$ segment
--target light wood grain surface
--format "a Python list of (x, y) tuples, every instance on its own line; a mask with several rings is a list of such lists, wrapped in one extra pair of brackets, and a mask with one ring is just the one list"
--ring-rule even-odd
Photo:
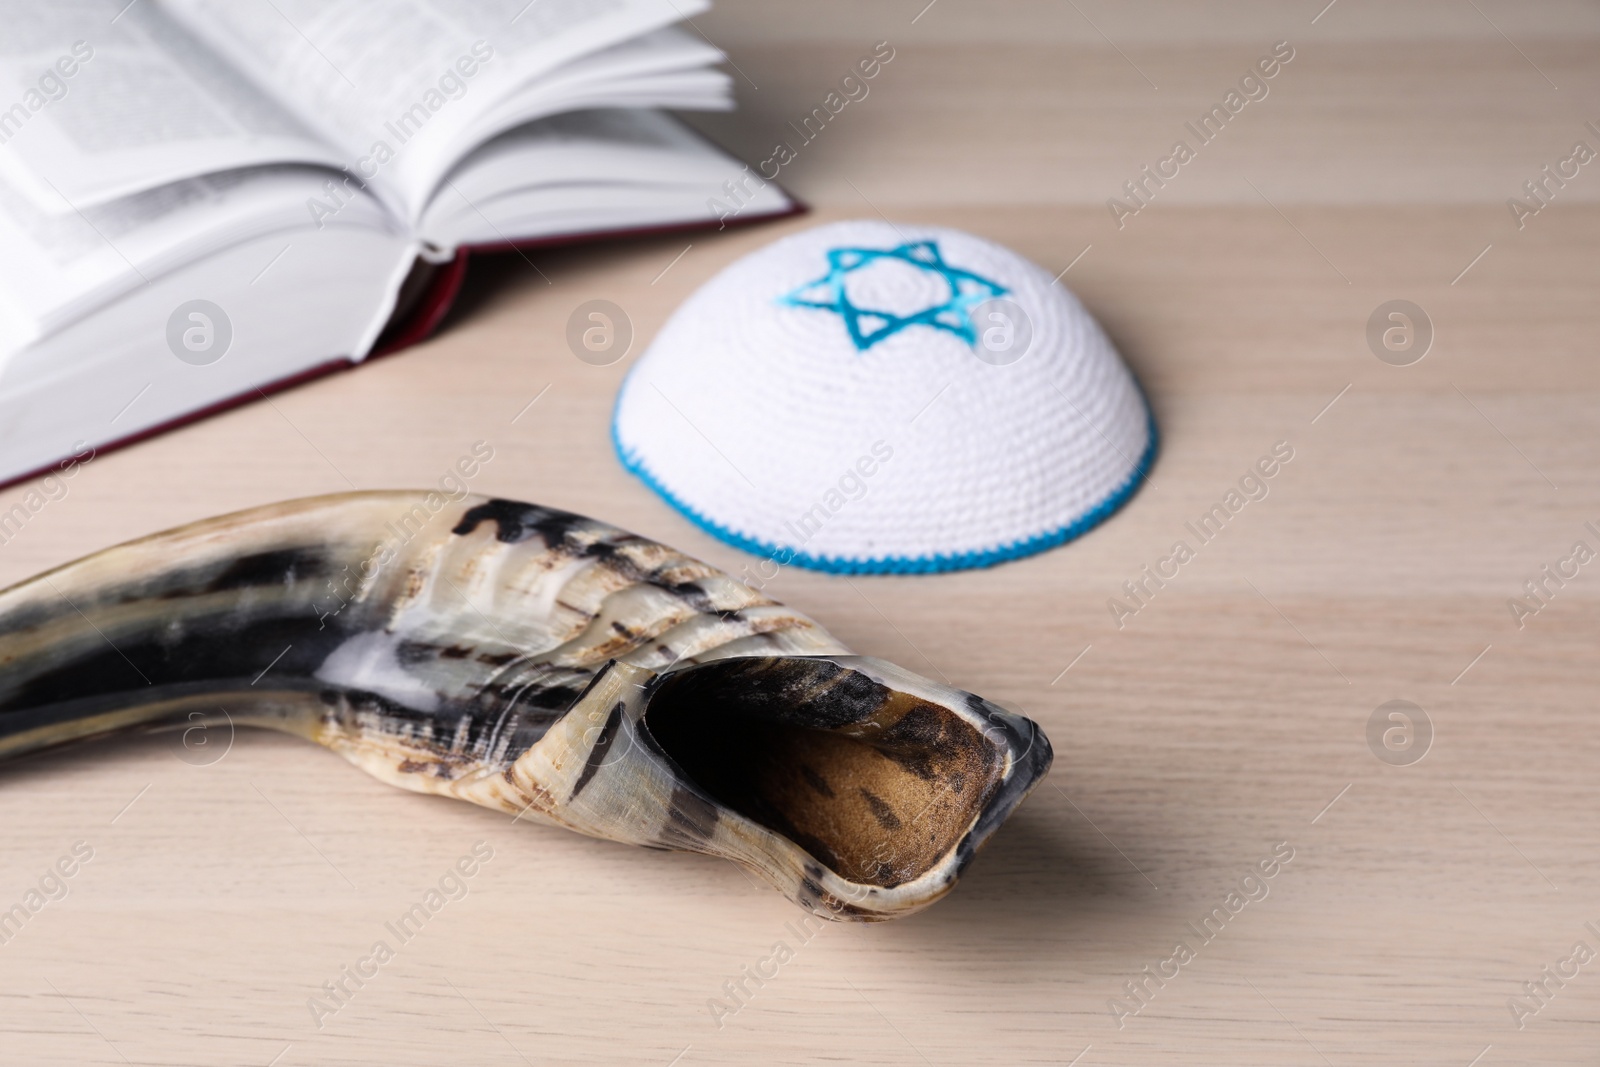
[[(625, 307), (644, 345), (679, 301), (733, 258), (813, 220), (871, 215), (957, 226), (1009, 244), (1063, 277), (1103, 321), (1149, 389), (1165, 440), (1150, 482), (1115, 518), (1072, 546), (1001, 568), (938, 578), (844, 579), (786, 570), (771, 588), (860, 650), (1026, 709), (1055, 741), (1056, 768), (943, 903), (895, 924), (830, 926), (802, 944), (793, 907), (725, 863), (604, 844), (380, 785), (328, 752), (277, 736), (241, 733), (217, 763), (192, 766), (162, 737), (92, 745), (8, 767), (0, 777), (0, 903), (11, 904), (80, 840), (94, 856), (0, 954), (0, 1062), (22, 1064), (1014, 1064), (1593, 1064), (1600, 1039), (1600, 960), (1580, 969), (1519, 1020), (1508, 1000), (1600, 936), (1597, 806), (1600, 562), (1587, 566), (1519, 629), (1506, 603), (1599, 523), (1600, 160), (1585, 166), (1520, 231), (1505, 202), (1580, 140), (1600, 149), (1600, 15), (1592, 4), (1468, 0), (1398, 5), (1352, 0), (1220, 4), (876, 0), (850, 3), (728, 3), (696, 22), (739, 66), (742, 112), (701, 124), (757, 160), (879, 39), (897, 49), (885, 72), (782, 175), (818, 208), (814, 218), (756, 229), (485, 263), (446, 332), (418, 349), (96, 460), (0, 551), (6, 582), (125, 538), (272, 499), (348, 489), (431, 485), (479, 438), (496, 449), (476, 488), (601, 516), (735, 570), (749, 559), (695, 531), (619, 468), (607, 446), (609, 406), (628, 361), (600, 369), (574, 359), (562, 337), (572, 308), (599, 296)], [(1104, 205), (1280, 39), (1296, 54), (1270, 87), (1120, 230)], [(1281, 475), (1121, 630), (1106, 605), (1279, 440), (1295, 449)], [(480, 840), (494, 859), (321, 1030), (306, 1003)], [(1425, 308), (1437, 337), (1419, 364), (1387, 366), (1366, 345), (1367, 316), (1393, 298)], [(1425, 708), (1435, 736), (1419, 763), (1391, 767), (1368, 749), (1368, 718), (1392, 698)], [(1207, 943), (1190, 930), (1283, 841), (1294, 857)], [(720, 1027), (707, 1004), (781, 940), (795, 956)], [(1121, 1024), (1108, 1003), (1182, 940), (1194, 955)]]

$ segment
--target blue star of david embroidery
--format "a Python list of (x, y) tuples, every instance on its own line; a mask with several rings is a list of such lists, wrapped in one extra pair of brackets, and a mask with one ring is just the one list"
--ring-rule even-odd
[[(947, 265), (935, 240), (906, 243), (891, 249), (839, 248), (828, 251), (829, 273), (779, 297), (779, 304), (831, 311), (840, 315), (858, 352), (869, 350), (873, 345), (912, 326), (923, 325), (950, 332), (975, 348), (978, 334), (968, 312), (972, 307), (1009, 292), (1006, 288), (976, 273)], [(950, 291), (943, 302), (903, 316), (884, 310), (859, 307), (852, 302), (844, 284), (846, 276), (884, 258), (898, 260), (943, 278)]]

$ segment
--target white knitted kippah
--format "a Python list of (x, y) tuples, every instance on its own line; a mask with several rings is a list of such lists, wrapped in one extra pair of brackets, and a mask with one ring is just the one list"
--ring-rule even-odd
[(824, 225), (777, 241), (724, 269), (679, 307), (624, 380), (615, 409), (612, 434), (620, 460), (692, 521), (729, 543), (787, 563), (844, 573), (925, 572), (981, 566), (1037, 552), (1077, 536), (1107, 516), (1133, 492), (1154, 457), (1157, 435), (1140, 387), (1094, 318), (1048, 272), (997, 244), (957, 230), (859, 220)]

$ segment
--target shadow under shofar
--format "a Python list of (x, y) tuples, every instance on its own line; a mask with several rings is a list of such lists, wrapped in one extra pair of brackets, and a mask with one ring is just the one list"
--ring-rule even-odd
[(381, 780), (628, 844), (699, 852), (736, 861), (812, 912), (830, 919), (873, 920), (904, 916), (944, 896), (976, 851), (1050, 767), (1050, 745), (1032, 721), (881, 660), (854, 656), (816, 623), (718, 570), (659, 544), (581, 516), (518, 502), (420, 492), (366, 492), (290, 501), (221, 517), (117, 546), (0, 592), (0, 759), (125, 730), (186, 723), (225, 707), (229, 723), (287, 731), (330, 748)]
[(1107, 905), (1122, 909), (1158, 899), (1142, 877), (1099, 843), (1063, 829), (1046, 811), (1029, 805), (996, 833), (954, 891), (936, 906), (873, 936), (926, 945), (954, 945), (978, 939), (1012, 960), (1058, 961), (1066, 943), (1093, 941), (1105, 925)]

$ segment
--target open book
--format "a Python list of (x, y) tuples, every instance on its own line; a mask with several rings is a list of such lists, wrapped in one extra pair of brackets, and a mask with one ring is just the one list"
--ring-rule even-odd
[(436, 323), (461, 277), (465, 248), (523, 245), (719, 222), (736, 188), (739, 221), (796, 211), (794, 202), (658, 109), (731, 108), (731, 87), (718, 50), (674, 24), (707, 8), (706, 0), (0, 0), (0, 481), (7, 481), (304, 376), (368, 357), (377, 342), (408, 344)]

